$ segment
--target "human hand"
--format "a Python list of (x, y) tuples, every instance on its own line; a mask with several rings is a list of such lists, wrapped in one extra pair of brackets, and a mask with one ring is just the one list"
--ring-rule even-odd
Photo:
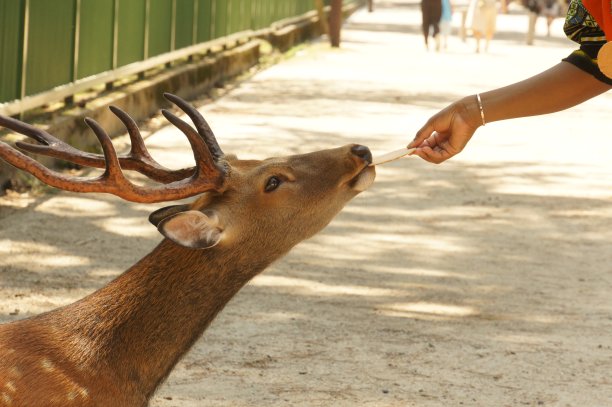
[(460, 100), (453, 103), (430, 118), (427, 122), (417, 133), (413, 141), (408, 144), (407, 148), (416, 148), (414, 154), (429, 162), (440, 164), (462, 151), (476, 130), (482, 123), (476, 97), (472, 96)]

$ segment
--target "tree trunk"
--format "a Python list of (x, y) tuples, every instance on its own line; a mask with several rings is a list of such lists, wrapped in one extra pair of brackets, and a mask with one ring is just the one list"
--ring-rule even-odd
[(329, 28), (330, 32), (329, 34), (332, 47), (340, 47), (340, 37), (342, 22), (342, 12), (343, 0), (331, 0), (331, 9), (329, 19)]
[(373, 12), (374, 10), (374, 0), (368, 0), (368, 10), (369, 12)]

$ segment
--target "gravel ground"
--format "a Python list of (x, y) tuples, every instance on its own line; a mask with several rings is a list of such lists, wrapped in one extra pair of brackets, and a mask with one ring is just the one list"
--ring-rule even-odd
[[(159, 391), (151, 404), (156, 407), (219, 406), (607, 406), (612, 398), (612, 194), (611, 93), (563, 113), (486, 125), (461, 155), (439, 167), (410, 157), (379, 168), (376, 184), (353, 201), (322, 233), (303, 243), (253, 281), (234, 298)], [(420, 11), (417, 3), (380, 1), (374, 14), (361, 11), (353, 15), (345, 28), (343, 49), (331, 50), (322, 42), (301, 49), (294, 57), (255, 75), (202, 107), (224, 149), (247, 159), (306, 152), (355, 142), (369, 145), (376, 155), (405, 145), (429, 116), (458, 97), (504, 85), (536, 73), (558, 62), (574, 48), (562, 35), (562, 20), (553, 23), (553, 36), (546, 39), (544, 20), (539, 22), (535, 47), (523, 46), (528, 17), (516, 11), (499, 17), (498, 33), (488, 53), (474, 54), (474, 44), (451, 37), (447, 52), (425, 52), (419, 32)], [(114, 197), (55, 193), (35, 196), (11, 195), (0, 198), (0, 321), (11, 321), (75, 301), (106, 283), (144, 255), (161, 239), (145, 218), (156, 206), (124, 203)], [(191, 156), (182, 136), (173, 128), (163, 127), (146, 138), (154, 155), (169, 166), (181, 166)]]

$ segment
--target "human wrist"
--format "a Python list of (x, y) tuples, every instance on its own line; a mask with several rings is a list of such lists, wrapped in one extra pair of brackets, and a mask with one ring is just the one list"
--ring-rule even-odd
[(486, 121), (485, 117), (484, 106), (482, 103), (482, 97), (479, 101), (477, 94), (465, 97), (457, 102), (457, 111), (469, 127), (475, 130), (480, 127), (485, 125)]

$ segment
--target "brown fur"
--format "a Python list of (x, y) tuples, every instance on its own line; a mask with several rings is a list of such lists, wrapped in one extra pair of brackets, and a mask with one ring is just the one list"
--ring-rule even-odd
[[(189, 209), (209, 214), (221, 238), (216, 246), (203, 250), (193, 250), (165, 239), (154, 250), (108, 285), (75, 303), (28, 319), (0, 325), (0, 406), (146, 406), (150, 397), (225, 305), (248, 281), (297, 244), (325, 227), (349, 200), (363, 189), (358, 180), (365, 175), (373, 178), (373, 167), (367, 168), (367, 162), (351, 152), (352, 145), (303, 155), (257, 161), (230, 160), (231, 170), (222, 193), (206, 193), (196, 200)], [(285, 180), (279, 188), (271, 192), (264, 192), (266, 182), (273, 175)]]

